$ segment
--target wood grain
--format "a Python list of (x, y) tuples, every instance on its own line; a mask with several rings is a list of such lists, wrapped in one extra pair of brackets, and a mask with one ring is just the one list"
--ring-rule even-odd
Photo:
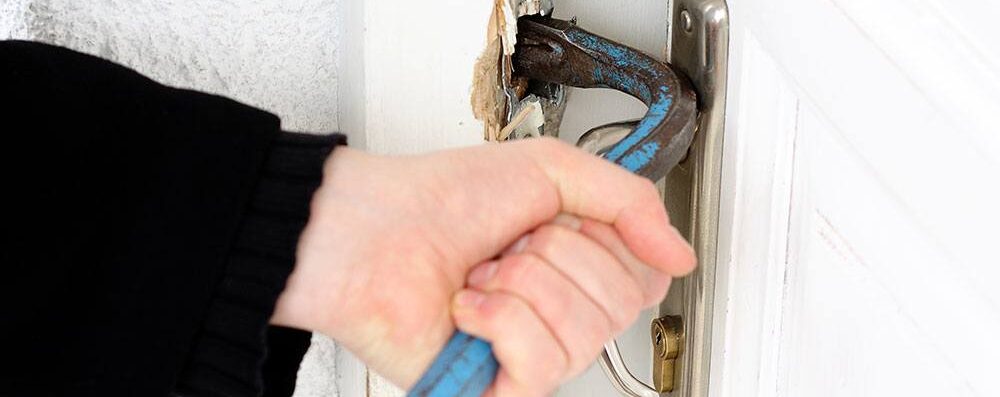
[[(736, 65), (727, 139), (727, 174), (723, 227), (731, 231), (724, 243), (728, 276), (719, 293), (723, 348), (716, 357), (713, 395), (801, 396), (806, 395), (998, 395), (993, 358), (1000, 353), (1000, 344), (993, 335), (1000, 334), (1000, 291), (992, 285), (1000, 276), (995, 249), (995, 225), (1000, 221), (997, 134), (1000, 123), (1000, 86), (997, 82), (998, 46), (985, 34), (998, 28), (974, 24), (984, 17), (957, 6), (933, 1), (780, 0), (776, 1), (732, 0)], [(964, 0), (961, 4), (997, 18), (997, 6), (985, 1)], [(790, 103), (798, 103), (795, 117), (789, 117)], [(791, 149), (786, 144), (788, 133), (795, 137)]]

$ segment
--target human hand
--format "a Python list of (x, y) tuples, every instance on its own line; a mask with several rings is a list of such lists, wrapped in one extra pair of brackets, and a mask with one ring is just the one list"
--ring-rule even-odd
[[(502, 367), (491, 395), (542, 396), (587, 367), (607, 340), (626, 328), (643, 308), (662, 300), (671, 278), (692, 271), (695, 262), (691, 249), (671, 226), (653, 184), (610, 163), (553, 140), (539, 139), (407, 157), (380, 157), (340, 147), (327, 163), (323, 184), (313, 197), (312, 216), (300, 240), (297, 265), (271, 319), (275, 323), (318, 331), (335, 338), (383, 376), (405, 388), (415, 383), (457, 327), (491, 342)], [(490, 261), (507, 248), (502, 259)]]

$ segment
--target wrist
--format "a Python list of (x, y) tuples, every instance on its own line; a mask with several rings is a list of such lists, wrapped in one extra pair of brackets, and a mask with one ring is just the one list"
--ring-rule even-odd
[(358, 229), (356, 216), (343, 201), (343, 192), (351, 187), (343, 185), (349, 183), (350, 171), (360, 169), (355, 163), (367, 156), (362, 152), (341, 146), (324, 163), (322, 181), (311, 200), (309, 219), (299, 238), (294, 267), (282, 292), (279, 296), (271, 320), (272, 324), (323, 333), (331, 337), (338, 338), (337, 331), (344, 320), (344, 291), (347, 287), (350, 264), (358, 262), (351, 259), (353, 250), (349, 247), (358, 243), (351, 238)]
[(308, 294), (303, 294), (293, 281), (293, 277), (289, 277), (289, 281), (276, 302), (273, 314), (270, 319), (270, 324), (275, 325), (315, 332), (319, 331), (319, 326), (310, 320), (313, 316), (314, 309), (311, 309), (316, 305)]

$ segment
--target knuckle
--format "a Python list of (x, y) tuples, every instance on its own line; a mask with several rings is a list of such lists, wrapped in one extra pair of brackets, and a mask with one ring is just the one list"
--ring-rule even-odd
[(569, 167), (572, 163), (574, 147), (563, 142), (555, 138), (549, 137), (539, 137), (531, 140), (536, 147), (539, 154), (547, 162), (558, 167), (564, 168)]
[(695, 252), (693, 247), (688, 244), (684, 244), (682, 249), (684, 253), (682, 261), (683, 263), (682, 265), (687, 269), (695, 269), (698, 265), (698, 260)]
[(541, 226), (533, 235), (532, 240), (533, 249), (544, 257), (551, 257), (559, 247), (566, 243), (570, 232), (561, 227), (550, 225)]
[(573, 311), (572, 309), (579, 306), (578, 302), (574, 302), (572, 298), (565, 297), (566, 294), (550, 294), (550, 302), (545, 302), (535, 305), (542, 308), (543, 313), (541, 314), (552, 331), (560, 340), (566, 341), (574, 339), (573, 335), (580, 332), (579, 327), (583, 324), (587, 324), (579, 318), (579, 313)]
[(504, 293), (494, 293), (491, 297), (496, 308), (496, 313), (500, 315), (508, 315), (512, 312), (514, 312), (518, 309), (517, 305), (518, 301), (508, 294)]
[(653, 203), (659, 203), (660, 197), (659, 190), (653, 182), (646, 179), (642, 179), (640, 183), (639, 192), (643, 200)]
[(620, 332), (628, 328), (638, 317), (638, 310), (615, 310), (611, 313), (613, 332)]
[(530, 274), (535, 270), (533, 269), (537, 264), (538, 258), (530, 254), (518, 254), (504, 258), (497, 273), (497, 279), (500, 285), (507, 289), (515, 288), (524, 285), (525, 281), (530, 280)]
[(642, 292), (636, 289), (626, 289), (619, 294), (619, 301), (617, 307), (610, 307), (609, 312), (613, 332), (619, 332), (627, 328), (635, 321), (642, 306), (643, 300), (643, 296)]
[[(599, 352), (603, 345), (614, 337), (614, 331), (611, 327), (611, 325), (606, 319), (596, 316), (592, 318), (590, 326), (588, 328), (590, 334), (587, 336), (593, 345), (593, 349), (592, 354)], [(589, 356), (587, 361), (592, 360), (593, 356)]]
[(638, 311), (642, 309), (645, 296), (643, 289), (637, 286), (634, 288), (628, 288), (623, 291), (621, 295), (622, 303), (622, 307), (627, 311)]
[(558, 346), (551, 346), (553, 352), (547, 357), (552, 357), (548, 364), (542, 364), (541, 369), (538, 373), (540, 383), (546, 386), (553, 386), (558, 385), (561, 381), (570, 371), (569, 360), (564, 351)]
[(494, 301), (495, 308), (493, 316), (489, 318), (489, 327), (498, 334), (502, 334), (520, 338), (524, 336), (514, 336), (513, 332), (522, 327), (529, 327), (533, 320), (530, 317), (530, 308), (520, 299), (506, 293), (499, 293), (495, 302)]
[(494, 296), (489, 296), (485, 304), (481, 305), (476, 315), (479, 318), (476, 320), (490, 329), (495, 328), (498, 319), (502, 319), (501, 308), (497, 300)]
[(576, 331), (581, 334), (577, 337), (576, 345), (568, 347), (570, 376), (586, 370), (603, 348), (603, 345), (612, 338), (613, 334), (609, 327), (611, 325), (601, 316), (590, 316), (586, 321), (582, 322), (583, 328)]
[(547, 310), (551, 313), (546, 313), (555, 327), (563, 328), (572, 326), (575, 315), (570, 309), (579, 306), (578, 299), (584, 299), (581, 294), (572, 293), (569, 291), (559, 291), (560, 293), (549, 294), (552, 300), (551, 307), (555, 309)]
[(485, 302), (481, 307), (480, 314), (489, 327), (496, 330), (503, 329), (503, 326), (510, 317), (512, 311), (516, 310), (514, 303), (508, 295), (503, 293), (490, 293)]
[(647, 288), (644, 294), (645, 298), (643, 303), (643, 307), (647, 307), (656, 305), (664, 299), (669, 289), (673, 279), (667, 275), (657, 271), (655, 271), (648, 275)]
[(547, 136), (542, 137), (536, 138), (533, 141), (540, 147), (544, 149), (551, 150), (562, 150), (567, 146), (555, 138)]

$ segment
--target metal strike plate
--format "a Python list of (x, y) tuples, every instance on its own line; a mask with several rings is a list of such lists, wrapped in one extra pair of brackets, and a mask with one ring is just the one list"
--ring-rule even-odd
[[(698, 96), (699, 117), (697, 133), (687, 158), (667, 176), (665, 183), (665, 202), (674, 224), (693, 245), (699, 260), (699, 267), (692, 275), (675, 281), (667, 298), (659, 307), (660, 317), (677, 316), (684, 318), (680, 342), (683, 350), (675, 359), (654, 355), (654, 368), (667, 369), (673, 361), (673, 388), (657, 386), (658, 391), (668, 396), (701, 397), (708, 395), (717, 252), (721, 173), (728, 62), (729, 30), (728, 10), (724, 0), (673, 0), (671, 30), (670, 63), (691, 80)], [(656, 378), (668, 379), (665, 375)]]

